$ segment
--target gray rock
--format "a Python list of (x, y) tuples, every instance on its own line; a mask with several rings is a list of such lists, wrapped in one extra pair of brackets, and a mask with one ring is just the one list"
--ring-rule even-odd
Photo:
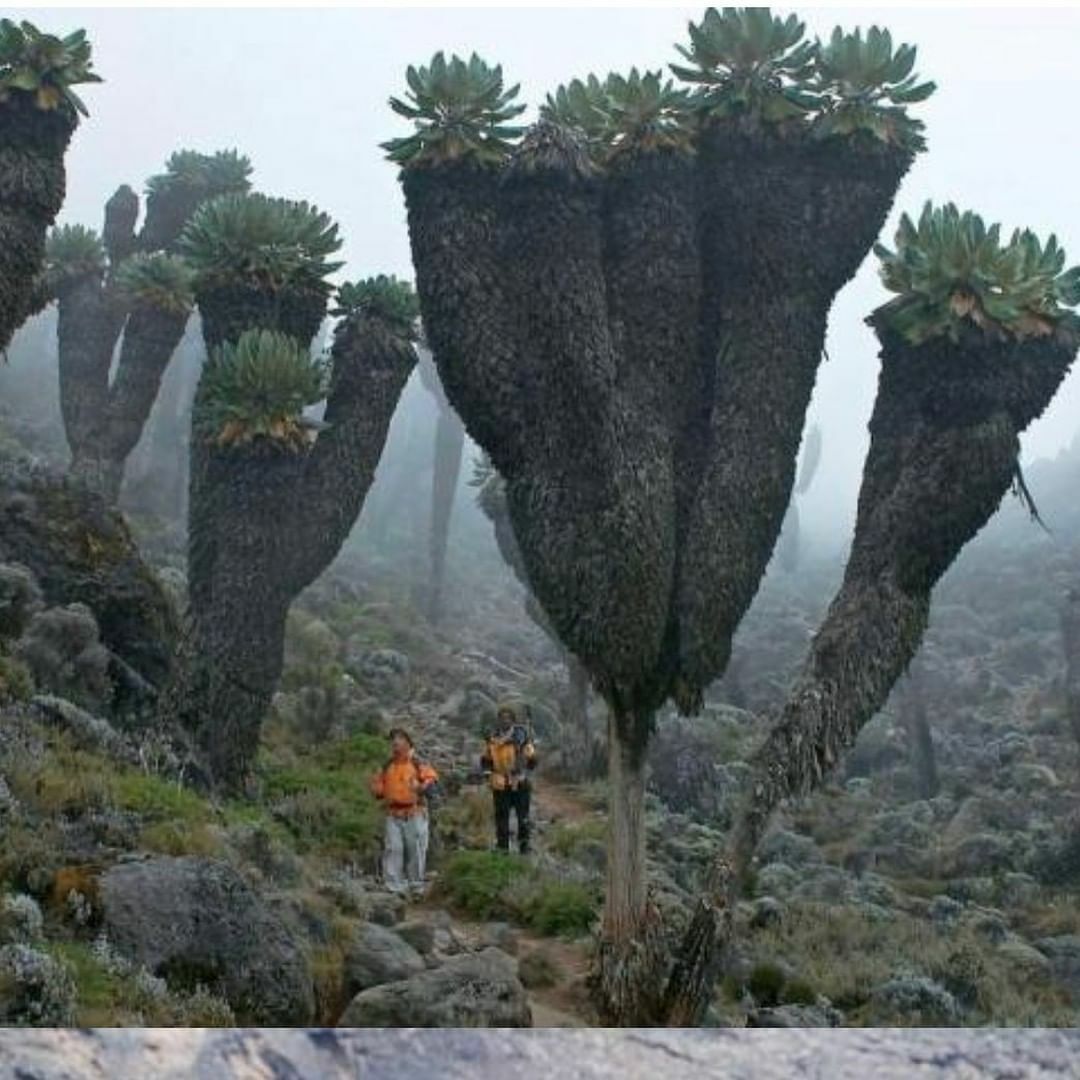
[(346, 951), (344, 970), (345, 991), (351, 996), (384, 983), (401, 981), (425, 969), (424, 960), (418, 952), (395, 932), (379, 924), (367, 922), (358, 927)]
[(532, 1027), (532, 1017), (525, 990), (517, 975), (515, 961), (497, 948), (489, 948), (480, 952), (453, 958), (440, 967), (400, 982), (381, 985), (357, 995), (346, 1009), (338, 1024), (343, 1027)]
[(118, 1077), (153, 1077), (157, 1080), (249, 1080), (253, 1076), (282, 1078), (429, 1080), (534, 1080), (538, 1077), (566, 1077), (575, 1080), (631, 1080), (678, 1075), (681, 1080), (774, 1080), (825, 1075), (834, 1080), (971, 1080), (977, 1077), (1014, 1077), (1018, 1080), (1056, 1080), (1073, 1074), (1080, 1049), (1080, 1032), (1073, 1030), (858, 1029), (749, 1031), (729, 1028), (704, 1030), (618, 1029), (499, 1031), (389, 1029), (381, 1031), (249, 1029), (219, 1031), (192, 1029), (115, 1029), (0, 1032), (0, 1075), (59, 1080), (114, 1080)]
[(384, 926), (393, 926), (402, 921), (405, 912), (406, 902), (402, 897), (389, 893), (382, 893), (374, 896), (370, 902), (369, 921)]
[(313, 1020), (315, 1008), (313, 986), (300, 941), (227, 863), (196, 857), (162, 858), (119, 864), (102, 876), (99, 889), (105, 931), (118, 950), (175, 985), (190, 987), (200, 983), (220, 990), (241, 1024), (302, 1025)]
[(83, 602), (94, 614), (102, 642), (155, 687), (167, 679), (178, 631), (176, 612), (155, 575), (142, 560), (122, 515), (93, 493), (53, 471), (29, 462), (0, 461), (0, 560), (22, 563), (34, 576), (49, 607)]
[(419, 920), (409, 920), (396, 925), (394, 932), (420, 954), (425, 957), (435, 949), (435, 941), (436, 927), (430, 922)]
[(788, 1005), (751, 1010), (747, 1017), (747, 1027), (758, 1028), (813, 1028), (838, 1027), (843, 1018), (839, 1011), (829, 1006)]

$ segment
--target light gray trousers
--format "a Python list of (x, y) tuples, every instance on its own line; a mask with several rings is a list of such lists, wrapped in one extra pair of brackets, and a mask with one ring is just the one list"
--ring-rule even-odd
[(423, 889), (425, 882), (425, 869), (429, 835), (429, 824), (426, 814), (420, 813), (408, 818), (400, 818), (387, 814), (385, 821), (385, 829), (383, 859), (383, 876), (386, 887), (393, 892)]

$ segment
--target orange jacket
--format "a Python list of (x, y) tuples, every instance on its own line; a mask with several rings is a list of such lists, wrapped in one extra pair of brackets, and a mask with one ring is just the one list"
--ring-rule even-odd
[(387, 811), (396, 816), (410, 816), (424, 809), (422, 793), (438, 779), (436, 771), (429, 765), (419, 762), (411, 755), (401, 760), (392, 759), (372, 777), (371, 789), (376, 798), (383, 801)]

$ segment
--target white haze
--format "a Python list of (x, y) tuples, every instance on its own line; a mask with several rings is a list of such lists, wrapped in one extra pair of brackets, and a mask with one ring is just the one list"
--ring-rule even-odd
[[(405, 66), (427, 61), (438, 48), (501, 62), (509, 81), (522, 83), (522, 100), (536, 106), (557, 83), (594, 71), (660, 66), (676, 58), (672, 42), (684, 40), (686, 20), (699, 18), (704, 7), (656, 9), (154, 10), (15, 10), (54, 33), (86, 26), (104, 84), (85, 89), (91, 116), (79, 129), (68, 157), (69, 193), (61, 220), (99, 226), (103, 203), (122, 181), (138, 187), (179, 147), (208, 151), (236, 146), (253, 159), (255, 186), (267, 193), (311, 200), (342, 224), (347, 278), (382, 272), (412, 277), (403, 202), (393, 167), (384, 161), (378, 142), (407, 131), (385, 104), (389, 95), (403, 92)], [(927, 124), (928, 147), (905, 180), (882, 239), (889, 243), (901, 210), (917, 212), (927, 197), (978, 210), (986, 219), (1058, 234), (1075, 261), (1080, 262), (1080, 201), (1077, 197), (1076, 104), (1080, 99), (1080, 11), (1073, 9), (863, 9), (805, 9), (808, 33), (826, 37), (833, 26), (882, 25), (919, 48), (918, 72), (938, 82), (938, 92), (915, 111)], [(824, 452), (818, 476), (802, 507), (804, 531), (820, 539), (843, 540), (850, 534), (877, 374), (875, 339), (862, 320), (885, 297), (871, 256), (834, 305), (828, 341), (829, 361), (822, 367), (809, 418), (824, 428)], [(1054, 455), (1072, 440), (1080, 425), (1080, 373), (1074, 371), (1048, 412), (1024, 437), (1024, 460)]]

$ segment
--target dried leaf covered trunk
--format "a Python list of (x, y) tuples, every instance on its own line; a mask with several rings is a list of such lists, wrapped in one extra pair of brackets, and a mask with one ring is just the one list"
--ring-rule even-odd
[(929, 720), (924, 686), (917, 674), (909, 671), (909, 676), (902, 684), (899, 703), (900, 719), (908, 738), (910, 753), (918, 797), (922, 799), (931, 799), (937, 796), (940, 789), (933, 738)]
[(668, 989), (668, 1023), (698, 1025), (712, 996), (717, 966), (730, 932), (731, 910), (755, 850), (779, 802), (811, 791), (840, 761), (864, 725), (880, 709), (917, 650), (926, 627), (932, 589), (964, 546), (986, 524), (1015, 479), (1020, 433), (1045, 409), (1070, 366), (1077, 344), (1062, 331), (1052, 338), (1016, 342), (994, 341), (974, 328), (958, 345), (943, 340), (911, 347), (880, 326), (882, 366), (852, 548), (843, 583), (812, 643), (800, 676), (765, 740), (752, 759), (749, 796), (736, 821), (728, 850), (719, 855), (682, 947)]
[[(141, 437), (168, 366), (183, 337), (188, 321), (188, 312), (128, 301), (113, 284), (113, 275), (125, 258), (137, 251), (150, 251), (144, 241), (146, 226), (138, 237), (134, 231), (139, 209), (138, 197), (124, 184), (106, 203), (103, 237), (111, 265), (107, 274), (88, 273), (65, 283), (58, 292), (58, 339), (61, 412), (71, 456), (70, 471), (114, 505), (118, 498), (127, 460)], [(169, 203), (158, 196), (158, 212)], [(119, 345), (113, 377), (113, 358)]]
[[(803, 420), (823, 350), (826, 319), (835, 293), (854, 273), (881, 228), (910, 156), (869, 142), (817, 142), (796, 129), (783, 136), (724, 122), (706, 131), (690, 158), (673, 151), (626, 154), (599, 175), (571, 134), (548, 124), (536, 125), (506, 167), (488, 170), (458, 163), (404, 171), (412, 248), (425, 327), (449, 399), (505, 481), (510, 521), (531, 588), (564, 646), (580, 659), (617, 721), (612, 726), (612, 761), (644, 755), (655, 712), (670, 697), (685, 713), (699, 710), (704, 688), (727, 666), (732, 635), (757, 590), (789, 504)], [(635, 939), (650, 936), (642, 863), (623, 856), (637, 848), (639, 789), (631, 769), (614, 772), (612, 831), (620, 836), (613, 873), (634, 878), (612, 883), (606, 948), (599, 997), (613, 1023), (653, 1023), (656, 1017), (618, 974), (634, 963)]]
[[(241, 787), (255, 759), (261, 727), (282, 671), (285, 622), (290, 603), (332, 562), (357, 518), (383, 448), (390, 419), (416, 358), (411, 347), (374, 320), (352, 319), (339, 327), (334, 338), (331, 387), (324, 419), (328, 426), (309, 449), (297, 452), (264, 439), (243, 447), (226, 448), (209, 445), (193, 433), (189, 525), (189, 636), (165, 704), (166, 715), (192, 733), (214, 784), (230, 790)], [(310, 342), (322, 316), (315, 310), (306, 326), (295, 321)], [(207, 333), (208, 348), (216, 343)]]
[(73, 116), (60, 109), (46, 111), (35, 108), (28, 94), (18, 92), (0, 104), (0, 354), (6, 349), (16, 329), (45, 303), (39, 280), (44, 266), (46, 236), (64, 200), (66, 181), (64, 159), (75, 125)]

